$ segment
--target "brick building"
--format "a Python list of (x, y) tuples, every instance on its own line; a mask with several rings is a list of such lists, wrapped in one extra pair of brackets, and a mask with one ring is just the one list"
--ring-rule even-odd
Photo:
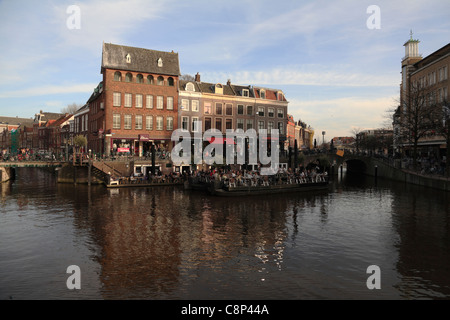
[(173, 52), (167, 52), (103, 43), (101, 72), (103, 79), (89, 100), (88, 127), (90, 133), (88, 139), (88, 148), (95, 152), (108, 154), (118, 153), (142, 155), (149, 151), (153, 142), (159, 149), (171, 150), (173, 146), (171, 139), (172, 131), (178, 127), (178, 84), (180, 72), (178, 54)]

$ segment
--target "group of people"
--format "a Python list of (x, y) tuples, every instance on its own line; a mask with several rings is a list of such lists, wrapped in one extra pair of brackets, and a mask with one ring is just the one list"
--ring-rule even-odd
[(207, 183), (215, 181), (223, 182), (225, 186), (233, 187), (244, 186), (266, 186), (284, 184), (314, 183), (319, 182), (326, 181), (328, 176), (327, 171), (321, 172), (318, 167), (308, 170), (301, 170), (293, 171), (290, 169), (279, 169), (277, 173), (273, 175), (262, 175), (258, 170), (222, 170), (194, 171), (191, 176), (196, 182), (203, 183)]

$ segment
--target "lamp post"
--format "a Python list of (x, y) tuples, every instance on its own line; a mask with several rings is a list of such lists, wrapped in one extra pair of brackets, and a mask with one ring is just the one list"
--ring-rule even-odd
[(324, 144), (324, 137), (326, 133), (325, 131), (322, 131), (323, 139), (323, 146)]

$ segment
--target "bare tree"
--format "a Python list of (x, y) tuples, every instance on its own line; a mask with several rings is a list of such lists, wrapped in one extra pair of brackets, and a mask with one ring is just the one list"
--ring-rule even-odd
[(436, 134), (438, 134), (445, 138), (446, 142), (446, 176), (450, 178), (450, 119), (450, 101), (444, 98), (439, 98), (440, 101), (435, 104), (436, 112), (442, 111), (440, 117), (441, 121), (436, 121)]
[(187, 74), (182, 74), (184, 75), (181, 75), (179, 79), (181, 80), (194, 81), (195, 81), (195, 77), (191, 75)]
[(74, 102), (75, 103), (70, 104), (65, 107), (61, 109), (61, 113), (74, 114), (75, 114), (77, 110), (81, 108), (84, 105), (78, 104)]
[(435, 131), (440, 118), (442, 121), (442, 111), (437, 108), (435, 104), (430, 101), (430, 93), (426, 88), (415, 82), (409, 88), (408, 92), (405, 92), (400, 102), (400, 115), (399, 119), (400, 125), (399, 136), (401, 141), (405, 144), (412, 146), (413, 166), (415, 170), (417, 166), (418, 147), (419, 140), (426, 137), (433, 131)]

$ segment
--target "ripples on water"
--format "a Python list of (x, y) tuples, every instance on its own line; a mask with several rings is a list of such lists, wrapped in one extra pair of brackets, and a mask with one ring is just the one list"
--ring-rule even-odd
[[(39, 169), (19, 169), (16, 181), (1, 186), (0, 229), (0, 299), (137, 299), (409, 299), (450, 297), (450, 278), (448, 274), (450, 255), (448, 200), (439, 192), (379, 180), (375, 185), (372, 178), (334, 183), (329, 193), (285, 194), (246, 198), (218, 198), (176, 187), (121, 189), (109, 190), (100, 186), (68, 185), (56, 184), (53, 175)], [(66, 267), (73, 264), (78, 265), (82, 273), (82, 290), (68, 291)], [(377, 264), (381, 269), (381, 290), (368, 290), (366, 268)]]

